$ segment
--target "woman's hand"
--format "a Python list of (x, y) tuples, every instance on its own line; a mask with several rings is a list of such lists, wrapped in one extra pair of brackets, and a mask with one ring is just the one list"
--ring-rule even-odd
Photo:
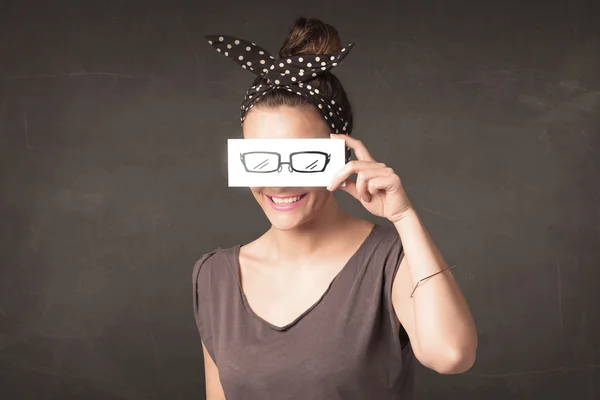
[[(412, 206), (401, 183), (401, 180), (394, 170), (381, 163), (376, 162), (372, 157), (362, 142), (345, 134), (331, 134), (331, 138), (344, 139), (347, 146), (354, 150), (357, 160), (349, 161), (335, 176), (327, 189), (333, 191), (339, 188), (347, 192), (360, 201), (365, 208), (374, 215), (386, 218), (394, 224), (399, 221), (411, 210)], [(356, 182), (347, 179), (353, 174), (357, 174)], [(347, 182), (345, 186), (341, 186), (343, 182)]]

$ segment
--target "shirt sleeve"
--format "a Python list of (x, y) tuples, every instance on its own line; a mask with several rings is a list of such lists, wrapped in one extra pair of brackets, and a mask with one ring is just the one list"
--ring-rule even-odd
[(209, 298), (209, 294), (208, 290), (210, 286), (208, 279), (209, 274), (207, 270), (207, 261), (217, 250), (205, 254), (194, 264), (192, 280), (193, 284), (193, 307), (196, 324), (200, 337), (212, 359), (216, 362), (213, 341), (213, 333), (211, 325), (211, 318)]

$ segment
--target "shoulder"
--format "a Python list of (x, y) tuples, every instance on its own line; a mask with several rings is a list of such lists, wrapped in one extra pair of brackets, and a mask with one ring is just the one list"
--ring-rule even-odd
[(194, 264), (192, 276), (194, 288), (202, 284), (202, 282), (207, 283), (219, 277), (224, 270), (229, 266), (232, 261), (232, 257), (235, 251), (236, 247), (233, 247), (224, 249), (218, 248), (201, 255)]
[(374, 265), (374, 267), (378, 274), (382, 274), (385, 281), (391, 282), (394, 278), (404, 254), (400, 235), (394, 226), (382, 225), (376, 225), (376, 232), (373, 232), (371, 243), (368, 247), (368, 262)]
[(377, 224), (374, 229), (373, 236), (373, 241), (372, 241), (374, 250), (379, 251), (388, 252), (394, 250), (402, 250), (402, 245), (399, 234), (395, 227), (386, 225)]

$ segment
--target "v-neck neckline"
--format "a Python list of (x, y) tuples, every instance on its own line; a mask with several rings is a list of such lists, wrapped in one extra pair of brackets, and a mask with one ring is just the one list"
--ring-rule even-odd
[(335, 283), (339, 278), (348, 268), (348, 267), (358, 256), (366, 245), (370, 240), (379, 225), (378, 224), (374, 224), (369, 233), (361, 243), (357, 249), (346, 262), (342, 268), (331, 281), (322, 295), (317, 300), (317, 301), (293, 320), (284, 326), (278, 326), (273, 324), (256, 314), (250, 305), (246, 295), (243, 289), (241, 275), (240, 251), (241, 245), (239, 244), (233, 247), (233, 254), (234, 274), (241, 298), (245, 308), (251, 316), (272, 329), (278, 331), (284, 331), (290, 328), (300, 321), (305, 316), (322, 303), (326, 296), (331, 290)]

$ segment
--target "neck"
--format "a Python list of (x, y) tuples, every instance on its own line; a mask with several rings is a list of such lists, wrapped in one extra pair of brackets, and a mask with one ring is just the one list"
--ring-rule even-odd
[(325, 205), (313, 219), (293, 229), (283, 231), (272, 227), (269, 231), (273, 245), (273, 249), (276, 253), (279, 259), (286, 259), (301, 260), (311, 256), (335, 243), (336, 238), (339, 238), (341, 233), (345, 231), (354, 218), (342, 211), (332, 196)]

